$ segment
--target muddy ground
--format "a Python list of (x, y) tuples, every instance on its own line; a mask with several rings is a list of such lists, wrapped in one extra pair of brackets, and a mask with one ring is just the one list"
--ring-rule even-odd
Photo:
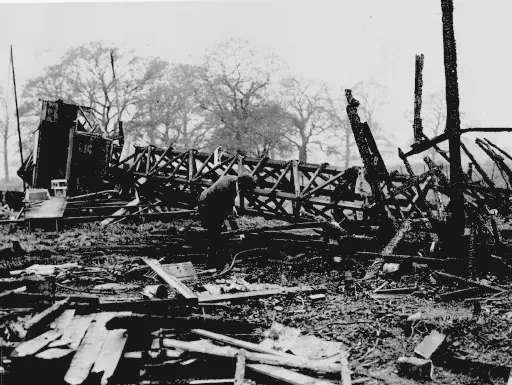
[[(441, 384), (506, 384), (508, 378), (507, 367), (512, 366), (512, 312), (509, 279), (505, 276), (498, 279), (494, 275), (480, 276), (485, 282), (507, 288), (506, 292), (499, 294), (481, 292), (473, 295), (481, 300), (468, 299), (446, 302), (439, 300), (439, 294), (463, 288), (464, 285), (436, 275), (429, 269), (390, 278), (382, 277), (358, 283), (357, 278), (362, 277), (369, 262), (356, 261), (353, 265), (353, 275), (356, 280), (352, 287), (347, 289), (344, 283), (344, 264), (334, 262), (332, 252), (290, 246), (258, 248), (258, 241), (234, 239), (230, 242), (232, 255), (241, 250), (253, 249), (253, 251), (240, 254), (231, 272), (249, 282), (271, 283), (285, 286), (308, 285), (324, 285), (327, 289), (325, 300), (313, 301), (306, 295), (297, 294), (256, 299), (205, 307), (204, 314), (254, 322), (269, 327), (274, 321), (300, 329), (303, 335), (311, 334), (323, 339), (342, 342), (348, 351), (351, 368), (396, 376), (396, 359), (401, 356), (412, 356), (415, 347), (433, 328), (446, 334), (447, 339), (439, 358), (435, 359), (434, 382)], [(204, 268), (204, 246), (203, 235), (198, 223), (190, 218), (167, 223), (161, 222), (130, 224), (116, 224), (102, 228), (96, 223), (64, 226), (59, 234), (41, 229), (31, 233), (16, 225), (0, 226), (0, 244), (8, 246), (11, 241), (19, 241), (24, 253), (4, 255), (0, 263), (1, 272), (7, 277), (9, 270), (22, 269), (35, 263), (54, 264), (73, 262), (98, 269), (87, 277), (70, 277), (55, 287), (57, 293), (96, 294), (105, 297), (139, 298), (142, 286), (155, 282), (143, 275), (141, 256), (149, 256), (159, 259), (164, 263), (191, 261), (199, 272)], [(373, 290), (387, 282), (385, 289), (417, 286), (413, 293), (396, 298), (374, 299), (370, 295)], [(91, 288), (96, 284), (121, 281), (127, 288), (119, 292), (94, 292)], [(266, 221), (250, 218), (241, 218), (237, 221), (242, 228), (283, 224), (278, 221)], [(262, 339), (260, 331), (249, 335), (233, 335), (237, 338), (258, 342)], [(195, 289), (207, 282), (216, 283), (215, 278), (201, 275)], [(409, 323), (406, 317), (421, 311), (421, 319)], [(384, 383), (377, 380), (369, 380), (368, 383)]]

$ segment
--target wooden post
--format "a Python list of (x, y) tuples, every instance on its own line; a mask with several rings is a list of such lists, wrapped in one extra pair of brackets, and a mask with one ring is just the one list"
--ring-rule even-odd
[(461, 152), (459, 102), (456, 47), (453, 23), (453, 0), (441, 0), (443, 32), (445, 77), (446, 89), (446, 104), (447, 108), (446, 131), (449, 137), (450, 169), (450, 183), (452, 192), (450, 204), (451, 210), (451, 215), (449, 228), (452, 232), (450, 239), (453, 248), (457, 248), (461, 243), (465, 227), (464, 198), (463, 191), (464, 177), (461, 164)]
[(415, 73), (415, 85), (414, 112), (414, 120), (413, 124), (414, 134), (414, 142), (416, 143), (420, 142), (423, 138), (423, 131), (421, 115), (422, 95), (422, 88), (423, 84), (422, 73), (424, 62), (424, 55), (423, 54), (419, 55), (416, 55), (415, 60), (416, 60)]
[[(239, 215), (243, 214), (243, 212), (245, 208), (245, 195), (243, 191), (239, 193)], [(238, 177), (242, 174), (244, 169), (243, 162), (244, 157), (239, 154), (238, 157)]]
[[(18, 137), (21, 165), (20, 167), (23, 166), (24, 161), (23, 157), (22, 146), (21, 131), (20, 124), (19, 111), (17, 95), (17, 91), (15, 73), (13, 57), (13, 53), (12, 44), (10, 47), (11, 64), (12, 68), (13, 80), (13, 84), (15, 100), (15, 104), (17, 120)], [(26, 189), (26, 184), (24, 180), (23, 179), (24, 192)], [(34, 159), (34, 164), (36, 161), (36, 159)]]
[(299, 162), (300, 161), (294, 160), (292, 162), (292, 173), (294, 185), (295, 198), (293, 206), (293, 210), (295, 217), (300, 217), (301, 201), (300, 203), (301, 196), (299, 176), (299, 172), (298, 168)]
[(151, 166), (151, 160), (153, 147), (152, 146), (148, 146), (146, 156), (146, 168), (145, 173), (148, 174), (150, 170)]
[[(75, 126), (71, 128), (70, 129), (68, 140), (68, 152), (66, 164), (66, 174), (65, 176), (68, 187), (68, 190), (70, 186), (71, 188), (70, 181), (72, 169), (73, 150), (74, 146), (74, 140), (76, 129), (78, 122), (78, 115), (75, 124)], [(72, 189), (72, 193), (76, 193), (75, 189), (73, 187)]]

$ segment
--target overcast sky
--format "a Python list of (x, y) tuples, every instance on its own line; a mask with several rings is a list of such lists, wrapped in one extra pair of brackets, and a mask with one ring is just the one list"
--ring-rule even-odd
[[(207, 49), (234, 36), (248, 39), (261, 48), (269, 48), (281, 57), (295, 75), (326, 81), (334, 89), (347, 88), (360, 81), (374, 80), (388, 87), (388, 102), (379, 119), (388, 132), (393, 133), (399, 145), (405, 150), (413, 132), (404, 116), (405, 111), (413, 107), (415, 54), (423, 53), (425, 57), (424, 80), (424, 94), (444, 89), (443, 49), (440, 0), (350, 0), (234, 1), (203, 1), (116, 3), (0, 4), (0, 85), (7, 86), (9, 45), (13, 44), (17, 79), (20, 86), (29, 78), (40, 74), (45, 66), (56, 63), (66, 49), (91, 41), (100, 40), (126, 48), (132, 48), (140, 55), (157, 56), (172, 62), (198, 63)], [(465, 112), (466, 120), (474, 126), (511, 126), (512, 86), (512, 24), (509, 19), (512, 12), (512, 0), (455, 0), (455, 32), (457, 46), (461, 109)], [(510, 134), (501, 134), (500, 143), (506, 147)]]

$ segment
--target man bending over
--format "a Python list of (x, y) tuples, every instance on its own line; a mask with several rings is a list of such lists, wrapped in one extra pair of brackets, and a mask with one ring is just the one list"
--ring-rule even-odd
[(225, 176), (220, 178), (211, 186), (202, 192), (198, 199), (198, 206), (199, 214), (202, 226), (207, 230), (207, 243), (208, 247), (207, 260), (207, 267), (223, 271), (229, 267), (229, 257), (225, 249), (225, 245), (226, 241), (221, 234), (225, 228), (224, 222), (228, 215), (234, 214), (234, 202), (237, 195), (241, 193), (247, 194), (252, 192), (256, 186), (256, 179), (248, 173), (244, 173), (239, 176)]

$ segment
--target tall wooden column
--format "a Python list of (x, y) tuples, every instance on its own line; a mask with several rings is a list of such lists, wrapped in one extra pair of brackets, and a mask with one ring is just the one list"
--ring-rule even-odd
[(461, 162), (460, 133), (459, 96), (457, 66), (456, 46), (453, 23), (453, 0), (441, 0), (443, 32), (445, 77), (446, 85), (446, 102), (447, 110), (446, 131), (449, 136), (451, 202), (450, 203), (451, 211), (451, 216), (449, 229), (454, 232), (452, 238), (454, 246), (460, 243), (461, 238), (464, 233), (465, 223), (463, 186), (464, 182), (464, 177)]

